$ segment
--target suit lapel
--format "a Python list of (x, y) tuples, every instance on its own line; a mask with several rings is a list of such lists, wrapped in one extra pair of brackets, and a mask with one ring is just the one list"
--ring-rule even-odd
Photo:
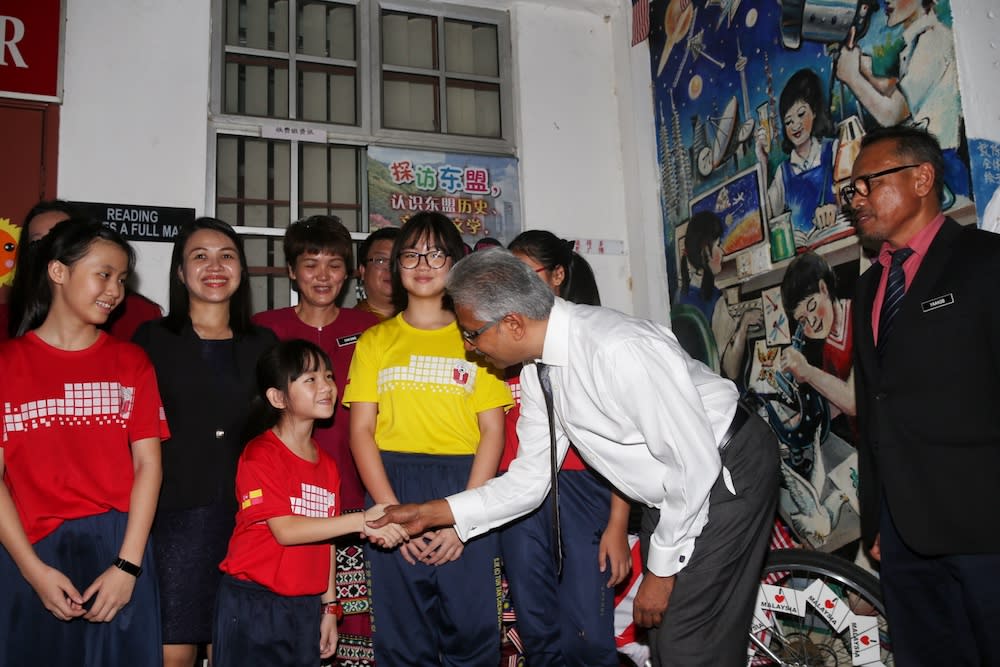
[(855, 318), (854, 337), (854, 347), (858, 352), (865, 367), (870, 368), (874, 367), (877, 363), (872, 325), (872, 312), (875, 295), (883, 269), (876, 263), (863, 273), (859, 281), (857, 292), (857, 301), (854, 305)]
[(903, 332), (921, 316), (921, 304), (928, 299), (940, 295), (932, 293), (944, 274), (952, 256), (954, 241), (961, 230), (961, 226), (949, 217), (931, 243), (914, 279), (903, 300), (901, 309), (898, 314), (894, 328)]

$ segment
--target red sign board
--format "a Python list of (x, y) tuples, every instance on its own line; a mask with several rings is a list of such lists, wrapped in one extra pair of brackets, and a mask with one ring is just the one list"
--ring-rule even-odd
[(61, 0), (0, 0), (0, 94), (44, 96), (54, 98), (58, 96), (58, 70), (60, 51)]

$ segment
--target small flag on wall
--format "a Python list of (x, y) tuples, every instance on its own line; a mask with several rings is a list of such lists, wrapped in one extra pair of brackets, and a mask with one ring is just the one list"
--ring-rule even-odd
[(632, 0), (632, 46), (635, 46), (648, 38), (650, 26), (650, 0)]

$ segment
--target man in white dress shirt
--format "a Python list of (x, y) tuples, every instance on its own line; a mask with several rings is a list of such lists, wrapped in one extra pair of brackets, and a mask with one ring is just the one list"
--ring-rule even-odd
[(749, 625), (774, 512), (778, 483), (778, 448), (768, 425), (739, 405), (736, 387), (685, 353), (669, 328), (608, 309), (574, 304), (555, 298), (536, 273), (509, 253), (499, 249), (476, 253), (456, 263), (448, 278), (448, 288), (466, 344), (498, 368), (525, 362), (521, 377), (522, 411), (518, 424), (519, 452), (508, 473), (481, 487), (428, 503), (391, 507), (381, 522), (398, 521), (414, 535), (431, 526), (454, 525), (463, 540), (471, 539), (534, 510), (548, 494), (551, 474), (549, 422), (535, 361), (547, 365), (554, 398), (556, 454), (560, 464), (572, 441), (584, 460), (626, 496), (648, 508), (643, 520), (645, 575), (634, 604), (635, 622), (650, 628), (655, 665), (702, 665), (714, 667), (745, 664)]

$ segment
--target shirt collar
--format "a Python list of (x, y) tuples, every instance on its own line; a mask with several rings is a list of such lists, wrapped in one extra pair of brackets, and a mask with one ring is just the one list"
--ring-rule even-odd
[[(921, 260), (926, 254), (933, 240), (945, 221), (945, 217), (943, 213), (939, 213), (931, 222), (914, 235), (906, 245), (908, 247), (914, 251), (914, 254), (919, 256)], [(879, 257), (879, 263), (884, 267), (889, 267), (891, 262), (891, 254), (894, 250), (888, 242), (884, 242), (880, 248)]]
[(556, 297), (547, 322), (542, 355), (539, 361), (552, 366), (567, 366), (569, 359), (569, 337), (570, 307), (569, 303), (560, 298)]
[[(936, 21), (936, 17), (933, 11), (923, 13), (918, 17), (908, 26), (903, 30), (902, 37), (906, 44), (910, 44), (922, 33), (933, 26)], [(917, 11), (923, 11), (922, 8), (918, 8)]]
[(814, 167), (820, 162), (822, 143), (815, 137), (810, 137), (810, 149), (806, 157), (801, 157), (797, 151), (792, 150), (789, 156), (790, 164), (797, 169), (804, 170)]

